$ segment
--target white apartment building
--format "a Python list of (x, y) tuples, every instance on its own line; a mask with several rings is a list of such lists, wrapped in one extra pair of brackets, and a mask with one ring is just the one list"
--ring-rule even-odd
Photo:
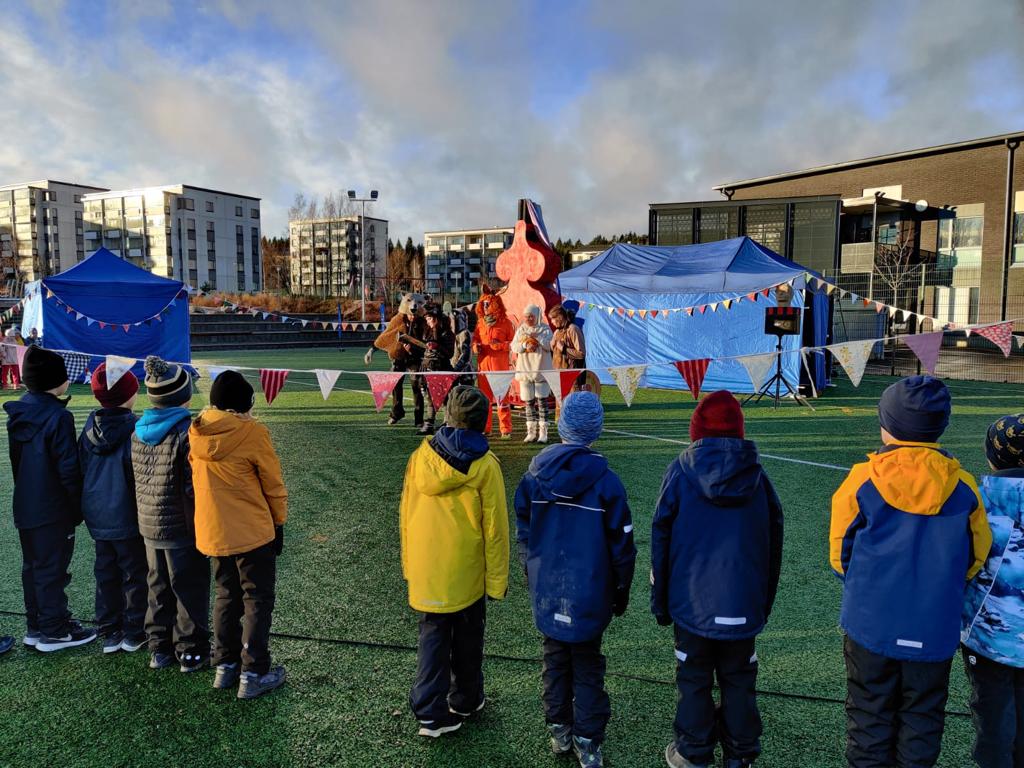
[(427, 292), (435, 296), (449, 298), (457, 302), (468, 303), (479, 299), (481, 279), (493, 280), (496, 276), (495, 265), (498, 256), (512, 244), (515, 227), (492, 227), (494, 228), (424, 232), (426, 266), (425, 271)]
[(256, 292), (263, 288), (259, 198), (181, 184), (98, 192), (83, 196), (85, 254), (89, 255), (102, 247), (155, 274), (180, 280), (193, 287), (236, 292)]
[(48, 180), (40, 180), (0, 186), (0, 270), (5, 291), (18, 291), (21, 282), (34, 280), (63, 271), (84, 259), (83, 222), (83, 195), (103, 190), (99, 187)]
[[(294, 220), (289, 223), (289, 257), (291, 273), (291, 289), (293, 293), (327, 296), (358, 297), (365, 256), (365, 275), (368, 297), (382, 295), (383, 282), (387, 277), (388, 220), (367, 216), (364, 221), (360, 215), (346, 215), (328, 218)], [(364, 254), (361, 227), (365, 225), (366, 231)]]

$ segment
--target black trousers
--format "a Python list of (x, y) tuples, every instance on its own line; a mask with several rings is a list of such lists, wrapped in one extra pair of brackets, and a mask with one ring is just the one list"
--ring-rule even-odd
[[(406, 412), (404, 406), (404, 387), (406, 379), (409, 379), (413, 398), (414, 412), (414, 423), (418, 426), (423, 423), (424, 411), (424, 399), (423, 392), (418, 384), (418, 377), (410, 376), (404, 376), (395, 386), (392, 392), (392, 404), (390, 412), (390, 417), (396, 420), (404, 418)], [(393, 363), (392, 371), (414, 372), (419, 370), (418, 363), (413, 362), (405, 364)]]
[(18, 529), (23, 556), (22, 581), (27, 629), (31, 632), (40, 632), (45, 636), (56, 637), (64, 635), (71, 617), (65, 590), (72, 579), (69, 570), (75, 543), (75, 527), (65, 523), (57, 523), (29, 529)]
[(410, 695), (410, 704), (415, 717), (422, 722), (428, 723), (449, 718), (449, 708), (465, 713), (472, 713), (484, 699), (482, 662), (485, 622), (485, 597), (457, 613), (422, 613), (419, 622), (417, 676)]
[(974, 759), (980, 768), (1024, 768), (1024, 669), (1001, 664), (964, 647), (962, 647), (966, 673), (972, 689), (970, 704), (976, 735), (973, 752)]
[(951, 659), (943, 662), (918, 662), (893, 660), (867, 650), (847, 636), (844, 642), (844, 653), (847, 671), (847, 760), (850, 768), (923, 768), (934, 766), (939, 756), (944, 726), (944, 711), (947, 700)]
[(272, 614), (275, 602), (276, 558), (273, 542), (246, 553), (228, 556), (214, 557), (215, 599), (213, 613), (214, 648), (212, 660), (213, 665), (241, 663), (242, 671), (263, 675), (269, 671), (271, 659), (269, 648)]
[(572, 725), (574, 735), (594, 740), (599, 743), (604, 742), (605, 731), (610, 715), (610, 704), (608, 695), (604, 688), (606, 660), (600, 651), (602, 636), (586, 642), (568, 643), (545, 636), (543, 642), (543, 702), (546, 721), (553, 724)]
[(99, 633), (104, 636), (114, 633), (137, 634), (143, 632), (147, 605), (147, 562), (145, 546), (140, 536), (129, 539), (109, 541), (99, 540), (95, 542), (96, 555), (94, 573), (96, 582), (95, 601), (95, 616)]
[[(696, 635), (676, 625), (675, 636), (677, 707), (674, 728), (677, 750), (689, 761), (699, 765), (713, 763), (716, 743), (721, 743), (725, 758), (752, 761), (761, 753), (762, 721), (758, 710), (755, 690), (758, 667), (754, 638), (733, 641), (710, 639)], [(713, 698), (713, 685), (716, 679), (720, 690), (721, 705), (716, 709)]]
[(209, 654), (209, 623), (210, 567), (208, 559), (193, 547), (174, 549), (156, 549), (147, 545), (149, 600), (145, 623), (151, 652), (169, 654), (175, 651), (180, 661), (186, 657), (205, 656)]

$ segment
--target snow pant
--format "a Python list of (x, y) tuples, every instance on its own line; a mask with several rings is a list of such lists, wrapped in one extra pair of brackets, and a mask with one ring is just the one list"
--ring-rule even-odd
[(0, 373), (0, 385), (4, 388), (17, 389), (21, 384), (20, 369), (18, 364), (3, 364)]
[(482, 664), (485, 622), (485, 597), (455, 613), (422, 613), (419, 622), (417, 665), (417, 676), (410, 695), (410, 703), (414, 716), (423, 723), (442, 721), (450, 717), (450, 709), (464, 713), (473, 713), (484, 700)]
[(1008, 666), (989, 659), (964, 646), (962, 650), (967, 677), (971, 685), (970, 705), (976, 734), (972, 757), (980, 768), (1024, 768), (1024, 668)]
[(939, 662), (921, 662), (894, 660), (869, 651), (847, 636), (844, 641), (844, 653), (847, 671), (847, 760), (850, 768), (923, 768), (934, 766), (939, 756), (944, 726), (944, 710), (947, 699), (951, 660)]
[(130, 635), (137, 635), (143, 631), (147, 604), (147, 562), (145, 546), (140, 535), (129, 539), (109, 541), (103, 540), (94, 541), (96, 556), (94, 570), (96, 584), (95, 597), (95, 617), (99, 633), (104, 636), (120, 632)]
[(610, 715), (610, 704), (608, 695), (604, 688), (606, 661), (600, 650), (602, 639), (601, 635), (587, 642), (568, 643), (545, 636), (543, 640), (543, 700), (546, 722), (572, 726), (574, 735), (595, 740), (598, 744), (604, 741), (605, 731)]
[(526, 422), (546, 422), (548, 413), (547, 406), (547, 399), (551, 390), (546, 382), (520, 381), (519, 386), (520, 396), (524, 403)]
[[(390, 412), (390, 418), (395, 421), (401, 420), (406, 414), (404, 406), (404, 391), (405, 379), (410, 379), (410, 388), (413, 397), (414, 415), (414, 425), (419, 426), (423, 423), (424, 409), (424, 403), (423, 392), (418, 385), (417, 377), (406, 376), (399, 380), (392, 391), (392, 404)], [(392, 372), (414, 372), (419, 370), (419, 365), (415, 362), (404, 363), (394, 362), (392, 366)]]
[(146, 543), (148, 570), (149, 599), (145, 622), (150, 652), (168, 654), (175, 652), (179, 661), (190, 661), (207, 656), (209, 652), (209, 623), (210, 565), (208, 559), (192, 546), (174, 549), (156, 549)]
[[(511, 409), (507, 402), (507, 398), (502, 401), (498, 401), (495, 397), (484, 375), (480, 375), (477, 380), (477, 384), (480, 389), (489, 396), (491, 403), (496, 405), (500, 435), (512, 434), (512, 427)], [(492, 426), (493, 408), (489, 409), (485, 431), (486, 434), (490, 434), (492, 430)]]
[(65, 635), (71, 618), (66, 590), (71, 578), (69, 570), (75, 543), (75, 527), (68, 523), (55, 523), (34, 528), (18, 530), (23, 557), (22, 572), (22, 582), (28, 632), (39, 632), (48, 637), (59, 637)]
[(246, 553), (212, 558), (214, 567), (215, 597), (213, 612), (214, 646), (212, 660), (213, 665), (241, 663), (241, 671), (263, 675), (269, 672), (271, 660), (269, 646), (272, 614), (275, 603), (276, 559), (274, 543), (272, 542)]
[[(712, 764), (716, 742), (721, 744), (725, 759), (753, 762), (761, 752), (762, 721), (758, 710), (755, 690), (758, 667), (754, 638), (739, 640), (721, 640), (702, 637), (674, 625), (675, 639), (677, 706), (674, 727), (676, 749), (686, 759), (698, 765)], [(720, 706), (716, 709), (711, 691), (716, 678), (720, 691)]]

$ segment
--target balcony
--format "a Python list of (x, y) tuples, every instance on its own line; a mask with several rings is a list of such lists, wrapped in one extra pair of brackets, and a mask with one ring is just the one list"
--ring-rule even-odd
[(503, 249), (505, 248), (504, 243), (500, 242), (488, 242), (486, 247), (490, 250)]
[(438, 245), (428, 245), (425, 250), (426, 253), (438, 253), (441, 251), (441, 247)]

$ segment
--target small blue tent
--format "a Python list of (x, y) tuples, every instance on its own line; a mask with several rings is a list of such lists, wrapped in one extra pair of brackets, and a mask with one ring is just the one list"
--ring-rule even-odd
[[(93, 356), (91, 370), (109, 353), (141, 360), (152, 353), (169, 361), (190, 363), (188, 298), (183, 283), (155, 275), (116, 256), (107, 249), (101, 248), (85, 260), (60, 274), (26, 285), (27, 300), (24, 311), (23, 334), (35, 328), (42, 337), (44, 346), (50, 349), (82, 352)], [(132, 369), (137, 376), (143, 372), (141, 362)]]
[[(774, 294), (748, 302), (747, 296), (795, 278), (793, 306), (803, 307), (806, 269), (785, 259), (746, 236), (704, 244), (684, 246), (641, 246), (617, 243), (589, 262), (559, 275), (559, 288), (565, 297), (579, 301), (586, 320), (587, 367), (600, 368), (638, 363), (669, 363), (680, 360), (712, 358), (702, 390), (726, 389), (740, 394), (754, 390), (743, 364), (720, 357), (763, 353), (775, 350), (776, 337), (764, 334), (764, 309), (774, 304)], [(737, 299), (741, 302), (690, 316), (680, 311), (650, 319), (630, 318), (589, 305), (640, 310), (686, 308)], [(648, 367), (641, 386), (685, 390), (686, 384), (672, 365)], [(812, 295), (813, 345), (826, 344), (828, 298), (821, 293)], [(801, 365), (799, 353), (782, 354), (783, 371), (790, 382), (800, 381)], [(820, 390), (827, 382), (822, 355), (814, 355), (815, 384)], [(800, 335), (783, 337), (783, 349), (794, 351), (803, 346)], [(605, 384), (612, 379), (602, 374)]]

